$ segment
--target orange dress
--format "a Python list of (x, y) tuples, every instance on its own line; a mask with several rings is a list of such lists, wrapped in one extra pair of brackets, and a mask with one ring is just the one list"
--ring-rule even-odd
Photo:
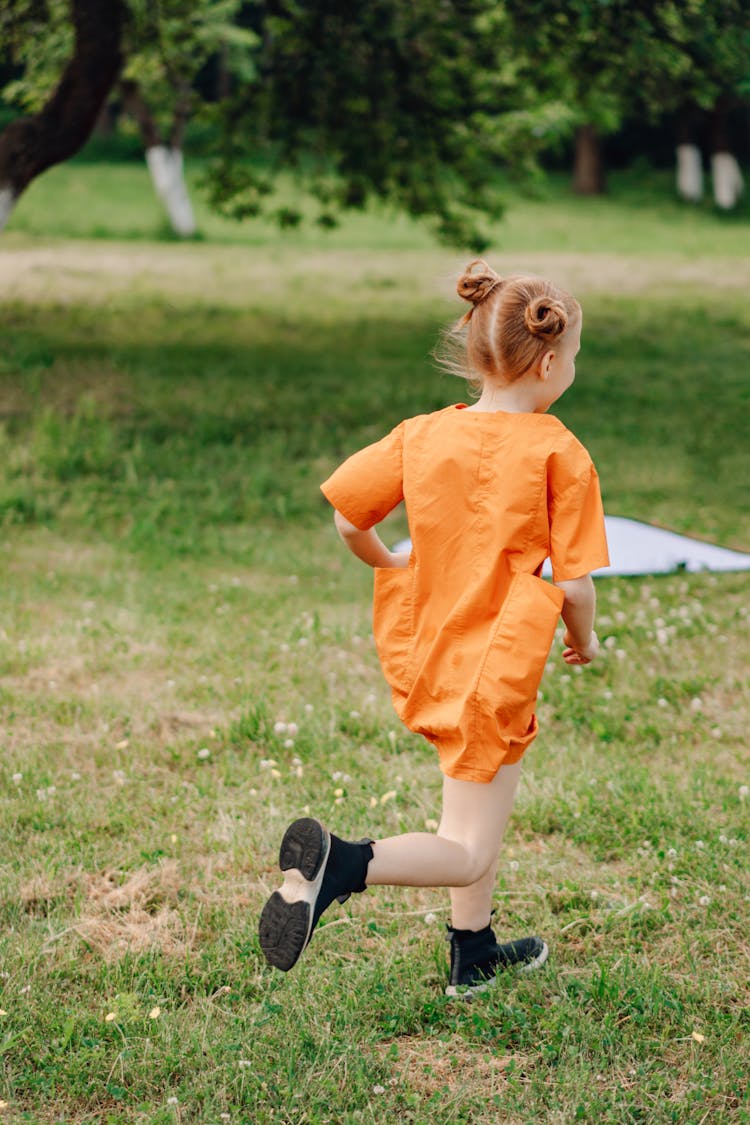
[(555, 580), (573, 580), (609, 563), (597, 473), (586, 450), (556, 417), (544, 414), (471, 411), (462, 404), (402, 421), (388, 436), (349, 457), (320, 488), (328, 499), (356, 528), (369, 529), (405, 500), (412, 545), (408, 568), (375, 569), (373, 627), (378, 652), (396, 712), (407, 727), (437, 746), (442, 772), (456, 779), (490, 782), (501, 765), (517, 761), (537, 734), (536, 696), (564, 599), (563, 591), (539, 577), (544, 560), (550, 556)]

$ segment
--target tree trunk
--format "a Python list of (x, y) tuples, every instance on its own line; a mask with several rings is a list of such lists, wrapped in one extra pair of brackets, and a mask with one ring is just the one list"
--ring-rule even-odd
[(721, 210), (730, 210), (736, 205), (744, 189), (744, 183), (740, 166), (730, 150), (729, 132), (726, 108), (719, 102), (714, 108), (712, 118), (711, 141), (711, 163), (714, 201)]
[(606, 189), (605, 178), (599, 137), (594, 126), (588, 124), (577, 127), (575, 138), (575, 155), (573, 187), (576, 193), (586, 195), (603, 194)]
[(156, 193), (164, 206), (173, 232), (180, 237), (193, 237), (197, 229), (190, 199), (184, 177), (182, 143), (190, 109), (190, 92), (188, 88), (183, 89), (177, 103), (169, 145), (163, 144), (155, 121), (137, 83), (129, 79), (121, 84), (124, 109), (136, 120), (144, 147), (146, 161)]
[(696, 141), (695, 114), (690, 108), (684, 108), (679, 114), (677, 122), (676, 171), (676, 187), (678, 195), (687, 202), (698, 203), (703, 196), (703, 172), (701, 151)]
[(122, 64), (121, 43), (122, 29), (126, 10), (124, 0), (71, 0), (71, 11), (75, 32), (74, 53), (51, 97), (39, 113), (13, 121), (0, 136), (0, 231), (5, 224), (18, 198), (31, 181), (48, 168), (68, 159), (81, 149), (91, 134), (102, 106), (118, 75)]
[(197, 231), (193, 210), (184, 177), (182, 150), (161, 145), (157, 145), (146, 150), (146, 160), (156, 192), (165, 207), (173, 232), (180, 237), (193, 237)]
[(682, 199), (695, 204), (701, 200), (703, 192), (703, 175), (701, 151), (696, 144), (679, 144), (676, 149), (676, 180), (677, 192)]

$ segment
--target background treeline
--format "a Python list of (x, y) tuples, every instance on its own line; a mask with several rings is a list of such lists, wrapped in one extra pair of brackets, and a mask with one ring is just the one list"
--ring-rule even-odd
[(379, 0), (356, 6), (337, 0), (203, 0), (189, 5), (173, 0), (154, 5), (142, 0), (10, 0), (0, 14), (0, 89), (5, 125), (0, 137), (0, 226), (6, 222), (19, 195), (38, 174), (80, 150), (94, 131), (136, 137), (175, 232), (189, 237), (196, 228), (183, 173), (184, 152), (204, 158), (209, 195), (215, 207), (238, 218), (267, 213), (286, 226), (300, 222), (300, 212), (274, 197), (278, 175), (293, 173), (318, 203), (317, 222), (332, 226), (342, 209), (365, 206), (375, 196), (431, 221), (442, 238), (482, 246), (482, 222), (498, 214), (497, 169), (531, 183), (548, 166), (570, 166), (574, 190), (585, 195), (606, 191), (606, 169), (643, 158), (658, 166), (675, 163), (677, 192), (691, 203), (711, 192), (718, 208), (732, 210), (743, 192), (742, 164), (750, 152), (750, 7), (745, 0), (659, 0), (653, 4), (615, 0), (416, 0)]

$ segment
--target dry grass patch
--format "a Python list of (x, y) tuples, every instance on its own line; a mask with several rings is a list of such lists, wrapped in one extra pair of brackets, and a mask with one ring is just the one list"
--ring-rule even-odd
[(508, 1068), (523, 1073), (530, 1064), (528, 1059), (519, 1054), (493, 1054), (490, 1050), (473, 1048), (457, 1035), (445, 1039), (415, 1035), (402, 1037), (378, 1044), (376, 1050), (381, 1062), (393, 1071), (392, 1084), (401, 1083), (425, 1098), (431, 1098), (440, 1086), (452, 1093), (465, 1089), (485, 1097), (500, 1092), (505, 1084)]
[[(81, 902), (80, 912), (72, 924), (48, 940), (48, 948), (64, 937), (74, 935), (108, 963), (119, 960), (125, 952), (139, 953), (157, 950), (166, 956), (185, 956), (196, 942), (197, 919), (193, 928), (187, 925), (178, 908), (179, 892), (185, 888), (175, 860), (164, 860), (155, 867), (142, 867), (124, 877), (120, 872), (75, 873), (67, 878), (67, 892)], [(22, 890), (22, 897), (39, 896), (43, 881), (35, 877)]]

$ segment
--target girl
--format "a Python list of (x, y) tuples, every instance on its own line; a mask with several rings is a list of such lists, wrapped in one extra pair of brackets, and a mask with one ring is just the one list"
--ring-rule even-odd
[[(260, 917), (260, 944), (269, 963), (285, 971), (295, 964), (326, 907), (376, 884), (450, 887), (450, 995), (480, 991), (504, 968), (535, 969), (546, 961), (547, 945), (536, 936), (499, 945), (489, 923), (500, 843), (513, 806), (522, 756), (536, 735), (535, 697), (561, 613), (565, 626), (563, 659), (569, 664), (589, 664), (599, 651), (594, 626), (595, 597), (590, 571), (608, 564), (598, 477), (587, 451), (548, 409), (573, 382), (583, 320), (577, 300), (548, 281), (529, 277), (500, 277), (482, 260), (471, 263), (458, 282), (458, 294), (472, 306), (453, 331), (467, 328), (462, 373), (480, 388), (478, 400), (405, 420), (385, 438), (351, 456), (321, 487), (335, 510), (335, 524), (348, 549), (375, 570), (373, 629), (381, 663), (400, 719), (435, 745), (443, 775), (442, 817), (436, 834), (416, 833), (354, 843), (341, 840), (312, 818), (297, 820), (286, 831), (279, 850), (284, 883), (268, 900)], [(408, 555), (391, 553), (373, 528), (404, 499), (413, 547)], [(553, 584), (540, 579), (545, 558), (552, 558)]]

